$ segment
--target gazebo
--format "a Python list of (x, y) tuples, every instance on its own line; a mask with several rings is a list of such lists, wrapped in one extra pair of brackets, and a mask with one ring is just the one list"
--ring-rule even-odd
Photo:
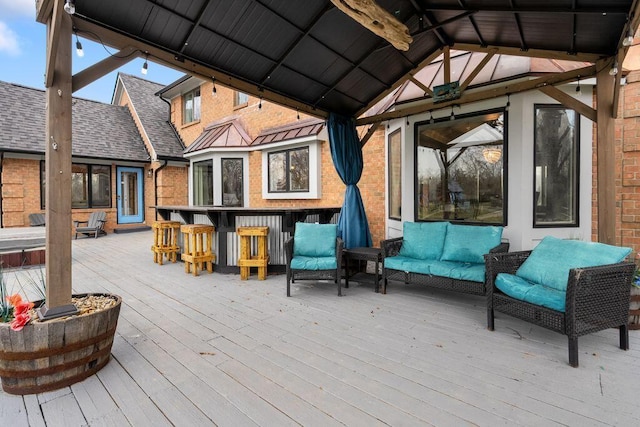
[[(84, 0), (37, 0), (37, 21), (47, 25), (47, 64), (44, 81), (47, 88), (46, 210), (47, 220), (47, 305), (44, 315), (53, 317), (72, 311), (71, 296), (71, 94), (134, 58), (141, 57), (285, 106), (323, 118), (336, 114), (353, 120), (357, 126), (368, 126), (368, 136), (384, 121), (413, 114), (526, 91), (539, 90), (597, 123), (598, 241), (615, 243), (615, 193), (609, 190), (614, 183), (614, 120), (617, 116), (621, 66), (640, 21), (638, 1), (629, 0), (611, 1), (564, 1), (541, 5), (538, 1), (500, 1), (492, 2), (451, 0), (429, 1), (316, 0), (303, 2), (250, 0), (233, 2), (122, 0), (107, 2)], [(469, 84), (495, 54), (576, 61), (586, 64), (576, 69), (497, 88), (466, 91)], [(74, 33), (120, 50), (115, 54), (72, 76), (71, 69), (71, 50)], [(375, 115), (362, 115), (408, 80), (424, 89), (424, 102)], [(596, 80), (597, 110), (565, 94), (554, 86), (594, 76)], [(453, 49), (486, 54), (465, 81), (456, 82), (452, 79), (450, 53)], [(423, 86), (413, 76), (423, 67), (443, 55), (445, 85), (435, 88)]]

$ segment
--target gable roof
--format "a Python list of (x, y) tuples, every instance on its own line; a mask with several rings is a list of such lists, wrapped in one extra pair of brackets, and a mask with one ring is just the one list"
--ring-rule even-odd
[(214, 148), (230, 148), (247, 147), (251, 144), (251, 139), (245, 130), (238, 116), (233, 116), (224, 118), (210, 124), (205, 128), (200, 136), (185, 150), (185, 154), (191, 154), (196, 152)]
[[(78, 157), (149, 162), (149, 157), (133, 120), (127, 108), (73, 97), (72, 106), (72, 155)], [(46, 96), (44, 91), (15, 84), (0, 81), (0, 149), (4, 151), (41, 154), (45, 153), (46, 126)]]
[(159, 159), (183, 160), (184, 145), (169, 120), (169, 114), (170, 108), (168, 104), (155, 94), (165, 86), (129, 74), (119, 73), (118, 78), (122, 83), (129, 97), (133, 111), (137, 116), (145, 132), (154, 151)]

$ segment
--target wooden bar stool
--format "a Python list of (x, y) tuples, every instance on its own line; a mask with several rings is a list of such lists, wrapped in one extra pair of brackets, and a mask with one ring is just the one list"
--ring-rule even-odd
[(167, 220), (158, 220), (153, 222), (152, 227), (154, 234), (154, 242), (151, 249), (154, 254), (154, 262), (163, 265), (163, 258), (165, 257), (174, 263), (177, 261), (177, 255), (180, 249), (177, 243), (177, 236), (180, 226), (180, 222)]
[(205, 266), (209, 273), (213, 273), (213, 263), (216, 256), (212, 253), (213, 235), (215, 229), (213, 225), (197, 224), (185, 224), (180, 227), (183, 237), (184, 249), (182, 255), (185, 267), (185, 272), (189, 274), (192, 267), (193, 269), (193, 275), (198, 276), (198, 269), (204, 270)]
[[(237, 264), (240, 268), (241, 280), (246, 280), (250, 276), (250, 267), (258, 267), (258, 280), (265, 280), (267, 275), (267, 265), (269, 260), (268, 251), (268, 245), (267, 238), (269, 231), (269, 227), (262, 226), (237, 227), (237, 233), (240, 239), (240, 257)], [(252, 255), (251, 245), (253, 237), (256, 237), (257, 255)]]

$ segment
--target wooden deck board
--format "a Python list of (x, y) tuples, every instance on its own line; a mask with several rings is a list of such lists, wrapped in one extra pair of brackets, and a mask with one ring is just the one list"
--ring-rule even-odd
[[(578, 425), (583, 426), (640, 425), (640, 383), (636, 374), (640, 359), (640, 331), (630, 331), (631, 351), (619, 350), (617, 330), (603, 331), (580, 338), (580, 369), (568, 366), (567, 338), (506, 316), (497, 315), (495, 332), (486, 331), (485, 299), (396, 283), (391, 284), (387, 295), (375, 294), (371, 284), (352, 282), (342, 298), (336, 296), (333, 282), (294, 282), (291, 299), (285, 296), (285, 275), (269, 275), (265, 281), (241, 281), (239, 275), (208, 274), (186, 275), (181, 264), (154, 265), (150, 247), (152, 232), (140, 232), (73, 241), (73, 292), (114, 292), (124, 298), (111, 362), (94, 377), (60, 391), (21, 397), (0, 393), (0, 418), (12, 425), (60, 425), (61, 420), (91, 425), (222, 425), (228, 426), (323, 425), (373, 426), (378, 425)], [(13, 275), (32, 269), (6, 273), (10, 284)]]

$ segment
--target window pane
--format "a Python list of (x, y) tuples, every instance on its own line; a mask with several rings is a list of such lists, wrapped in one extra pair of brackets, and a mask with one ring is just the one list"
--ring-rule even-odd
[(290, 191), (308, 191), (309, 187), (309, 151), (307, 146), (306, 148), (290, 151), (289, 153)]
[(189, 123), (193, 121), (193, 110), (194, 108), (193, 95), (192, 93), (188, 93), (184, 95), (184, 104), (183, 123)]
[(535, 106), (534, 156), (535, 172), (534, 180), (535, 184), (534, 195), (534, 226), (544, 227), (578, 225), (578, 127), (579, 115), (574, 111), (558, 106)]
[(417, 172), (416, 217), (420, 220), (446, 220), (458, 222), (504, 224), (506, 218), (504, 190), (504, 137), (506, 129), (502, 110), (479, 114), (459, 117), (452, 121), (448, 120), (419, 124), (417, 132)]
[(222, 159), (222, 168), (223, 206), (243, 206), (243, 163), (242, 159)]
[(200, 90), (199, 88), (193, 91), (193, 114), (192, 121), (200, 120), (201, 114), (201, 103)]
[(110, 166), (96, 165), (92, 165), (91, 170), (92, 198), (91, 203), (92, 207), (111, 207), (110, 184), (110, 173), (111, 169)]
[(287, 191), (287, 157), (286, 152), (280, 152), (276, 153), (271, 153), (268, 155), (269, 159), (269, 192), (278, 192)]
[(88, 170), (88, 165), (84, 165), (72, 164), (72, 171), (71, 179), (72, 183), (72, 208), (85, 208), (89, 207), (88, 193), (89, 195), (88, 186), (89, 188)]
[(198, 206), (213, 205), (213, 163), (212, 159), (207, 161), (197, 162), (193, 165), (193, 192), (194, 205)]
[(236, 90), (234, 98), (234, 106), (241, 106), (248, 103), (248, 94), (241, 92), (237, 92)]
[(41, 160), (40, 165), (40, 190), (41, 204), (41, 208), (44, 209), (46, 208), (46, 202), (45, 204), (46, 196), (46, 181), (45, 162)]
[(388, 147), (389, 181), (389, 218), (397, 219), (401, 219), (401, 198), (402, 194), (401, 181), (401, 131), (398, 129), (389, 135)]

